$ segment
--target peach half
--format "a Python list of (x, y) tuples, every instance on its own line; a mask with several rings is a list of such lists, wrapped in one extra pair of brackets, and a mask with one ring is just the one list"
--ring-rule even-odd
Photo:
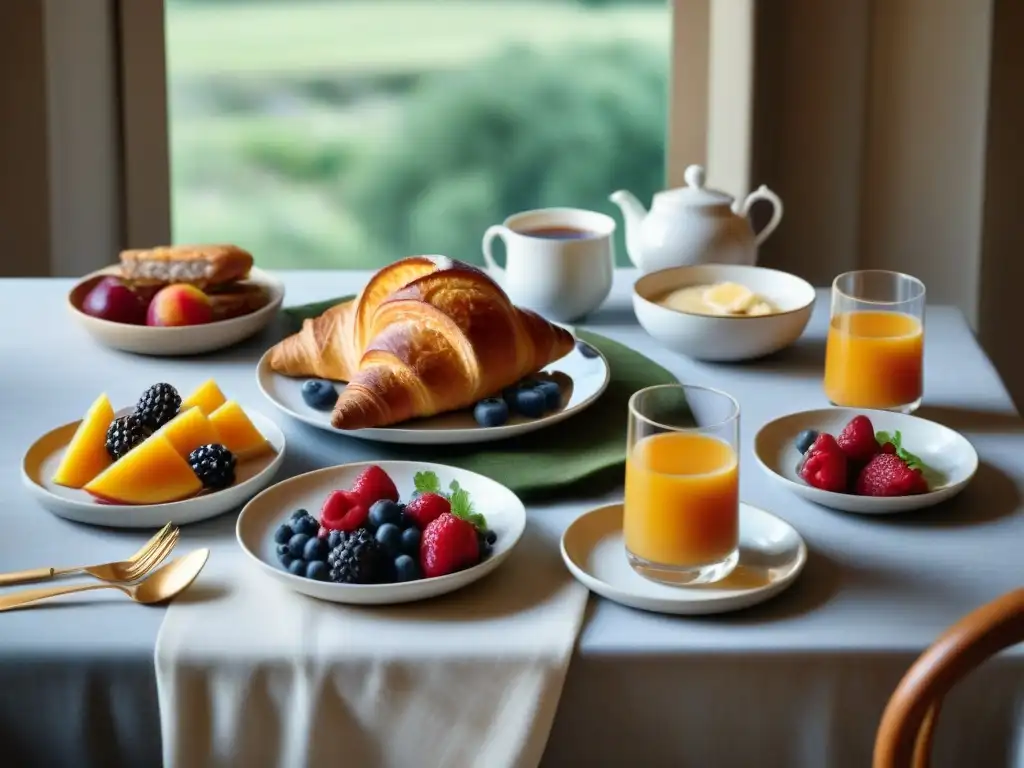
[(147, 311), (147, 326), (183, 326), (205, 324), (211, 322), (213, 315), (211, 302), (204, 292), (194, 286), (186, 284), (171, 284), (162, 289), (152, 298)]

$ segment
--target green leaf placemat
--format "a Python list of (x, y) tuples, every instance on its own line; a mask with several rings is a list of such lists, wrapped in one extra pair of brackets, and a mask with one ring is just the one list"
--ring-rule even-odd
[[(622, 482), (625, 462), (628, 400), (634, 392), (645, 387), (678, 381), (671, 373), (642, 355), (615, 341), (588, 331), (576, 330), (576, 336), (601, 350), (610, 365), (611, 377), (607, 389), (598, 400), (579, 414), (552, 426), (524, 436), (496, 442), (463, 446), (411, 446), (366, 442), (368, 460), (417, 460), (449, 464), (488, 476), (502, 483), (524, 498), (537, 500), (585, 486), (589, 494), (610, 490)], [(289, 308), (283, 311), (294, 331), (303, 319), (314, 317), (346, 298), (342, 298)]]

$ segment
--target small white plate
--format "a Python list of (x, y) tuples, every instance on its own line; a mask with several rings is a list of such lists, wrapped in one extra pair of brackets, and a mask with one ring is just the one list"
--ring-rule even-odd
[[(491, 479), (473, 472), (440, 464), (399, 461), (383, 461), (346, 464), (317, 470), (282, 481), (260, 493), (243, 508), (236, 525), (237, 538), (243, 550), (262, 571), (294, 591), (326, 601), (358, 605), (396, 604), (421, 600), (452, 592), (476, 581), (491, 573), (507, 558), (522, 536), (526, 522), (525, 506), (511, 490)], [(413, 477), (419, 471), (434, 471), (445, 489), (454, 479), (469, 493), (476, 510), (485, 516), (488, 527), (498, 535), (492, 553), (478, 565), (449, 575), (396, 584), (351, 585), (317, 581), (294, 575), (284, 570), (278, 562), (274, 537), (275, 529), (297, 509), (306, 509), (316, 517), (325, 499), (332, 490), (349, 488), (359, 473), (372, 464), (379, 466), (393, 479), (402, 500), (409, 498), (414, 490)]]
[[(810, 501), (840, 511), (877, 515), (899, 513), (929, 507), (953, 497), (964, 489), (978, 470), (978, 456), (970, 442), (957, 432), (937, 423), (910, 415), (887, 411), (836, 407), (799, 412), (781, 417), (762, 426), (754, 440), (755, 457), (766, 473), (779, 484)], [(899, 497), (874, 497), (825, 491), (810, 486), (798, 476), (797, 469), (801, 456), (795, 445), (795, 439), (802, 430), (811, 429), (836, 436), (855, 415), (867, 415), (876, 431), (901, 432), (903, 447), (920, 458), (932, 471), (926, 478), (931, 489), (929, 493)]]
[[(559, 381), (562, 389), (562, 408), (537, 419), (514, 416), (502, 427), (481, 427), (475, 421), (470, 409), (415, 420), (394, 426), (356, 430), (338, 430), (331, 426), (331, 412), (319, 411), (306, 405), (301, 393), (302, 384), (308, 379), (286, 377), (271, 371), (269, 350), (261, 359), (257, 368), (257, 383), (264, 395), (284, 413), (300, 421), (331, 432), (373, 441), (411, 445), (480, 443), (506, 439), (545, 428), (564, 420), (590, 406), (607, 388), (610, 378), (610, 370), (607, 360), (594, 346), (587, 345), (597, 356), (589, 357), (581, 353), (578, 342), (566, 356), (543, 369)], [(340, 392), (345, 384), (336, 384)]]
[[(67, 488), (53, 483), (51, 479), (80, 421), (66, 424), (43, 435), (29, 449), (22, 460), (22, 479), (32, 496), (54, 515), (76, 522), (118, 528), (158, 528), (170, 522), (179, 526), (212, 518), (239, 507), (270, 483), (283, 462), (285, 451), (285, 436), (272, 420), (247, 408), (246, 413), (254, 425), (273, 446), (275, 453), (238, 464), (235, 484), (226, 489), (171, 503), (147, 505), (124, 505), (100, 503), (83, 490)], [(125, 408), (117, 412), (118, 417), (128, 414), (133, 409)]]
[(623, 505), (616, 503), (590, 510), (572, 522), (562, 536), (561, 549), (563, 560), (574, 577), (595, 593), (620, 604), (647, 611), (681, 615), (704, 615), (741, 610), (765, 601), (785, 590), (799, 575), (807, 560), (806, 545), (797, 531), (785, 521), (765, 511), (740, 502), (740, 560), (734, 571), (719, 583), (691, 586), (670, 586), (649, 580), (636, 573), (627, 561), (622, 528)]
[(228, 347), (258, 333), (274, 319), (283, 302), (285, 289), (283, 283), (269, 273), (255, 267), (251, 269), (248, 281), (262, 285), (269, 295), (268, 303), (254, 312), (230, 319), (198, 325), (170, 327), (158, 327), (111, 322), (85, 314), (80, 308), (88, 292), (101, 276), (120, 274), (118, 266), (112, 266), (85, 276), (68, 295), (68, 308), (72, 316), (87, 332), (104, 345), (127, 352), (156, 356), (182, 356), (206, 353)]

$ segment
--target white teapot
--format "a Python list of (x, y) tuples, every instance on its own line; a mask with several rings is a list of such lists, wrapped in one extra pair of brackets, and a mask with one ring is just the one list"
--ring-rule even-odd
[[(645, 273), (672, 267), (709, 263), (753, 265), (757, 262), (757, 248), (775, 230), (783, 216), (782, 199), (763, 185), (740, 202), (724, 192), (704, 187), (705, 175), (702, 166), (692, 165), (685, 170), (685, 187), (655, 193), (649, 213), (633, 194), (624, 190), (614, 192), (609, 198), (621, 209), (624, 217), (628, 255), (633, 264)], [(751, 207), (758, 200), (769, 200), (773, 206), (773, 217), (756, 236), (747, 217)]]

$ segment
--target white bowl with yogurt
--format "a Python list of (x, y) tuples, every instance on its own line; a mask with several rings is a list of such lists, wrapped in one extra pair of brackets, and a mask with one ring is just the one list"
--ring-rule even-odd
[(772, 354), (792, 344), (801, 336), (810, 318), (815, 300), (815, 290), (808, 282), (792, 274), (762, 267), (720, 264), (705, 264), (670, 268), (647, 274), (634, 283), (633, 306), (640, 325), (653, 337), (666, 347), (680, 354), (699, 360), (729, 362), (749, 360)]

